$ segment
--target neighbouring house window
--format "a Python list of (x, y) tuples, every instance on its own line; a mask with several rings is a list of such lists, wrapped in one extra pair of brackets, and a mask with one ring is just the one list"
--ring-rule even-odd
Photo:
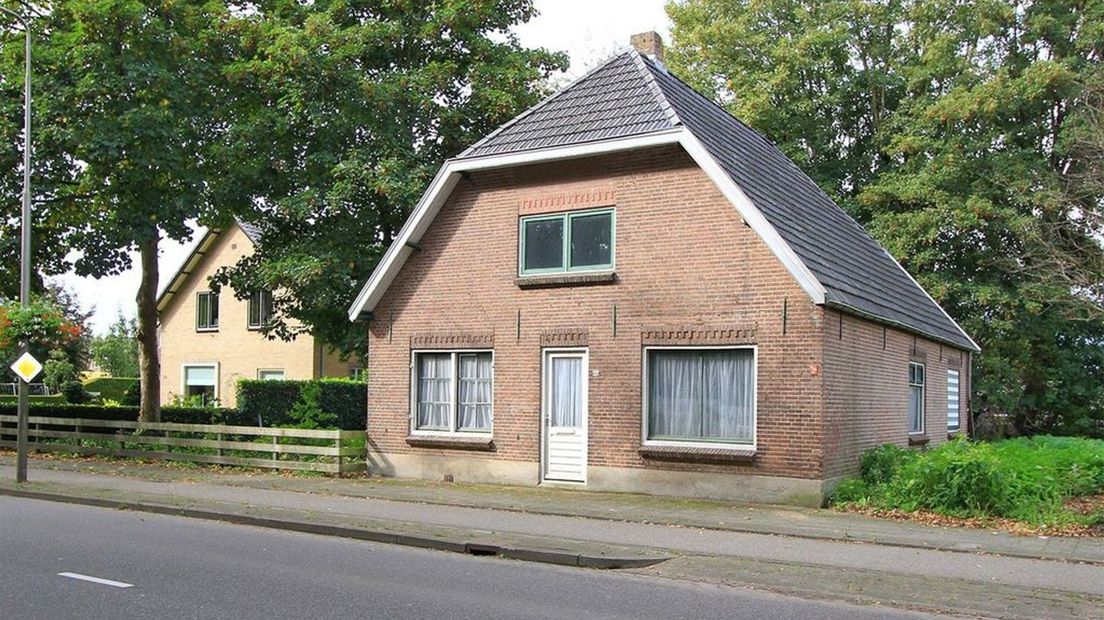
[(655, 441), (754, 444), (755, 435), (756, 380), (755, 351), (750, 348), (732, 349), (655, 349), (647, 351), (646, 371), (647, 423), (647, 439)]
[(492, 419), (493, 363), (491, 352), (448, 351), (415, 353), (414, 368), (415, 378), (414, 430), (419, 431), (448, 432), (490, 432)]
[(367, 369), (363, 367), (351, 367), (349, 373), (349, 377), (356, 381), (367, 381)]
[(522, 274), (537, 274), (576, 271), (607, 270), (614, 267), (614, 211), (609, 209), (598, 211), (587, 211), (528, 217), (520, 219), (520, 269)]
[(925, 368), (923, 364), (917, 363), (909, 363), (909, 403), (908, 407), (909, 432), (916, 434), (924, 433), (925, 428), (924, 420), (925, 380)]
[(267, 291), (258, 291), (251, 294), (248, 301), (248, 328), (253, 329), (260, 329), (266, 327), (269, 323), (273, 315), (273, 300), (271, 292)]
[(949, 430), (959, 430), (960, 426), (960, 401), (959, 382), (960, 374), (958, 370), (947, 370), (947, 422)]
[(285, 380), (285, 371), (282, 369), (259, 369), (257, 372), (259, 380), (266, 381), (270, 381)]
[(213, 331), (218, 329), (219, 311), (219, 294), (212, 292), (202, 292), (197, 294), (196, 324), (197, 330), (204, 331)]
[(217, 381), (218, 369), (216, 364), (197, 364), (195, 365), (184, 365), (183, 370), (183, 390), (185, 397), (190, 399), (197, 398), (202, 406), (213, 404), (217, 396)]

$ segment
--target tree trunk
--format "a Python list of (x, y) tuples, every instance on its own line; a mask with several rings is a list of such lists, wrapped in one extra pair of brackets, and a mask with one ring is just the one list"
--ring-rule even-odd
[(139, 420), (145, 422), (160, 422), (160, 368), (157, 307), (156, 296), (159, 277), (158, 264), (158, 254), (159, 234), (155, 229), (150, 238), (139, 243), (140, 257), (141, 279), (136, 299), (138, 311), (137, 338), (139, 345), (140, 385), (140, 405)]

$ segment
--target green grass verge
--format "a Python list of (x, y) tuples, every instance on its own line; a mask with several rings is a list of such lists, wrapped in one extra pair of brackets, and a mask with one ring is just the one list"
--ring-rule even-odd
[(1070, 524), (1104, 525), (1104, 511), (1082, 514), (1068, 509), (1065, 504), (1067, 498), (1104, 494), (1104, 441), (1065, 437), (1038, 436), (991, 443), (955, 440), (928, 451), (918, 452), (891, 445), (880, 446), (863, 455), (861, 477), (847, 479), (840, 483), (832, 497), (832, 504), (910, 512), (925, 511), (955, 517), (988, 517), (1005, 518), (1044, 526)]

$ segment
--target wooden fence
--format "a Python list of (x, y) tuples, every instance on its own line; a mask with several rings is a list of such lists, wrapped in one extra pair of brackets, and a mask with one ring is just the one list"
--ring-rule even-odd
[[(30, 416), (28, 435), (31, 450), (170, 460), (261, 468), (323, 472), (335, 474), (363, 471), (366, 467), (365, 433), (361, 431), (326, 430), (167, 423), (62, 418)], [(16, 444), (17, 415), (0, 415), (0, 447), (14, 448)]]

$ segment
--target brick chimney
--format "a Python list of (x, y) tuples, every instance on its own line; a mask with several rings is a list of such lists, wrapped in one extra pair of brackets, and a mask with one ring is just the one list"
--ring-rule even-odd
[(663, 43), (662, 39), (658, 33), (654, 31), (640, 33), (631, 35), (630, 40), (630, 45), (637, 51), (642, 54), (650, 57), (658, 62), (663, 63)]

